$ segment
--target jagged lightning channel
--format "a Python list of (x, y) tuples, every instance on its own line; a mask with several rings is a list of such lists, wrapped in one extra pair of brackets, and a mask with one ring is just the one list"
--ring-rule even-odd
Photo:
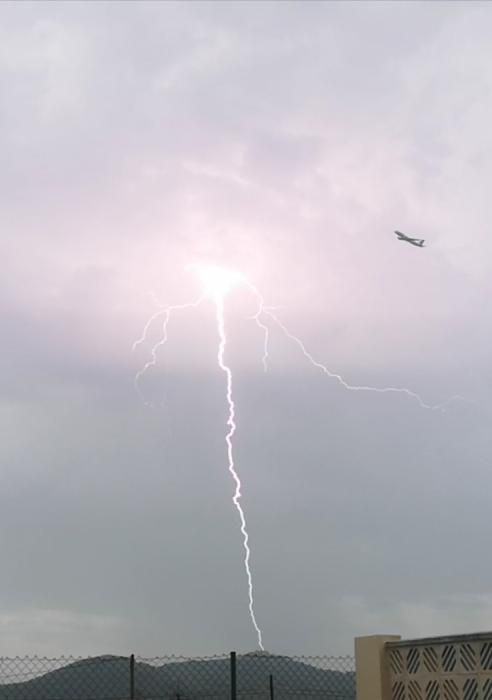
[(262, 296), (256, 288), (251, 283), (247, 282), (247, 284), (257, 298), (258, 302), (256, 313), (251, 318), (261, 330), (263, 334), (263, 346), (262, 363), (264, 371), (268, 372), (268, 358), (269, 336), (269, 327), (263, 323), (261, 319), (262, 314), (266, 313), (266, 311), (270, 310), (269, 307), (265, 307), (264, 300)]
[(418, 393), (404, 387), (387, 387), (361, 386), (349, 384), (341, 375), (332, 371), (313, 357), (302, 340), (290, 331), (275, 313), (275, 307), (266, 306), (263, 297), (257, 288), (239, 272), (214, 266), (192, 265), (191, 268), (198, 273), (203, 285), (202, 294), (196, 301), (160, 309), (151, 316), (145, 325), (141, 337), (137, 339), (133, 345), (133, 351), (145, 341), (151, 326), (157, 319), (162, 318), (162, 335), (152, 348), (150, 358), (135, 376), (135, 387), (144, 400), (139, 384), (142, 377), (149, 369), (156, 366), (158, 350), (168, 341), (168, 324), (174, 312), (198, 307), (205, 299), (210, 299), (214, 304), (219, 342), (217, 356), (218, 367), (226, 376), (226, 399), (228, 408), (227, 431), (225, 438), (227, 452), (228, 468), (236, 486), (232, 501), (239, 514), (244, 552), (244, 565), (247, 577), (249, 609), (250, 617), (257, 636), (259, 648), (264, 651), (261, 630), (255, 617), (253, 579), (250, 563), (251, 553), (245, 515), (241, 503), (241, 482), (235, 467), (233, 444), (233, 439), (236, 432), (235, 407), (233, 396), (233, 373), (225, 359), (227, 340), (224, 309), (226, 297), (233, 287), (241, 284), (250, 289), (257, 301), (256, 313), (251, 317), (263, 334), (263, 347), (262, 362), (264, 370), (268, 370), (270, 325), (275, 324), (287, 338), (296, 344), (310, 364), (341, 384), (346, 390), (358, 392), (370, 392), (383, 394), (392, 393), (404, 394), (417, 401), (422, 408), (434, 410), (442, 408), (452, 401), (463, 397), (456, 396), (438, 405), (431, 405), (425, 402)]
[(139, 345), (145, 342), (147, 335), (151, 326), (158, 318), (163, 317), (162, 328), (162, 334), (159, 340), (154, 345), (151, 350), (151, 357), (135, 375), (134, 382), (137, 391), (144, 402), (149, 405), (144, 396), (140, 388), (140, 381), (143, 375), (151, 368), (157, 366), (157, 354), (159, 349), (167, 343), (168, 337), (168, 325), (173, 312), (197, 307), (205, 300), (203, 295), (198, 300), (178, 305), (173, 305), (157, 311), (151, 316), (145, 325), (141, 335), (133, 344), (132, 349), (133, 353)]
[[(239, 514), (244, 552), (244, 565), (247, 577), (249, 614), (256, 634), (259, 648), (264, 651), (262, 633), (257, 621), (254, 608), (254, 598), (253, 579), (250, 562), (251, 553), (245, 515), (240, 502), (241, 496), (241, 482), (235, 467), (233, 447), (233, 438), (236, 431), (235, 410), (232, 388), (233, 380), (232, 371), (225, 361), (225, 353), (227, 342), (225, 326), (224, 301), (232, 286), (243, 280), (240, 276), (223, 274), (219, 268), (208, 267), (197, 271), (201, 274), (205, 292), (198, 300), (184, 304), (169, 306), (154, 313), (145, 324), (142, 334), (133, 345), (133, 351), (146, 340), (150, 328), (157, 319), (162, 318), (162, 336), (151, 350), (151, 357), (137, 373), (134, 380), (136, 388), (143, 401), (149, 406), (140, 388), (140, 379), (151, 368), (157, 366), (157, 355), (160, 348), (165, 345), (168, 339), (168, 324), (173, 312), (198, 307), (207, 297), (212, 300), (215, 306), (215, 312), (219, 342), (217, 356), (217, 364), (226, 377), (226, 399), (228, 408), (227, 431), (225, 438), (229, 471), (234, 480), (235, 490), (232, 501)], [(268, 327), (257, 317), (256, 322), (265, 332), (264, 357), (266, 371), (266, 358), (268, 350)], [(217, 271), (217, 280), (213, 277)]]
[(262, 633), (257, 622), (254, 610), (253, 583), (250, 565), (250, 554), (249, 539), (244, 512), (240, 503), (241, 493), (241, 482), (235, 468), (233, 449), (233, 437), (236, 431), (235, 414), (235, 405), (232, 390), (232, 371), (225, 361), (225, 352), (227, 341), (224, 316), (224, 300), (222, 296), (215, 298), (217, 327), (219, 338), (219, 345), (217, 359), (219, 367), (226, 374), (226, 394), (229, 412), (227, 421), (228, 431), (225, 438), (227, 447), (228, 469), (235, 483), (235, 492), (232, 500), (239, 514), (241, 525), (241, 532), (243, 536), (243, 545), (245, 552), (244, 564), (248, 582), (249, 611), (251, 619), (257, 635), (259, 648), (263, 651)]
[(421, 407), (428, 410), (442, 410), (453, 401), (464, 401), (463, 397), (457, 395), (438, 404), (427, 404), (419, 394), (405, 387), (378, 387), (366, 385), (354, 385), (349, 383), (339, 374), (330, 370), (323, 364), (316, 360), (306, 347), (303, 341), (289, 330), (274, 312), (273, 307), (267, 307), (261, 294), (253, 284), (247, 283), (255, 295), (258, 303), (257, 310), (252, 318), (263, 333), (264, 341), (262, 363), (265, 370), (267, 371), (269, 355), (268, 351), (269, 335), (269, 329), (262, 320), (262, 316), (271, 319), (280, 329), (285, 336), (297, 345), (306, 359), (316, 368), (320, 370), (329, 378), (334, 379), (348, 391), (361, 392), (370, 392), (382, 394), (394, 393), (406, 395), (418, 402)]

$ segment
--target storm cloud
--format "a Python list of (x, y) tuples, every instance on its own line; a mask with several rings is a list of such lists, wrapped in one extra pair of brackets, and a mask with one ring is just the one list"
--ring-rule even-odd
[[(242, 288), (227, 298), (228, 361), (233, 369), (238, 422), (235, 452), (250, 535), (257, 616), (269, 651), (312, 654), (351, 652), (353, 635), (386, 632), (414, 635), (466, 631), (492, 624), (492, 570), (487, 557), (490, 507), (491, 269), (490, 193), (492, 186), (492, 7), (487, 3), (311, 3), (3, 2), (0, 7), (0, 330), (0, 407), (1, 655), (77, 653), (203, 654), (254, 649), (256, 640), (248, 614), (241, 539), (224, 445), (226, 410), (224, 378), (216, 365), (217, 335), (212, 304), (173, 317), (158, 366), (145, 375), (141, 388), (154, 407), (145, 406), (135, 391), (133, 377), (149, 356), (149, 344), (130, 350), (157, 302), (179, 304), (196, 298), (199, 288), (185, 265), (203, 259), (242, 270), (315, 357), (353, 384), (408, 387), (432, 404), (460, 395), (445, 411), (425, 410), (405, 394), (352, 393), (307, 364), (298, 347), (271, 326), (269, 373), (262, 371), (262, 337), (251, 319), (256, 299)], [(391, 231), (396, 228), (427, 240), (423, 250), (396, 241)]]

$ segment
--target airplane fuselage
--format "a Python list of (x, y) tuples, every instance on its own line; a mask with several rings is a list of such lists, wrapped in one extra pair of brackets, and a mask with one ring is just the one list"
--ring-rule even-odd
[(407, 236), (407, 235), (397, 230), (393, 231), (397, 235), (398, 239), (409, 243), (417, 247), (424, 247), (424, 239), (419, 239)]

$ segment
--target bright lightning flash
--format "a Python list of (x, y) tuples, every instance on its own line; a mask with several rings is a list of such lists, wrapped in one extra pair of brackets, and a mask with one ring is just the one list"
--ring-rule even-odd
[(233, 438), (237, 428), (235, 420), (235, 405), (233, 397), (233, 377), (231, 368), (225, 363), (225, 354), (227, 343), (224, 308), (225, 298), (235, 287), (246, 282), (244, 275), (236, 270), (206, 265), (189, 266), (196, 271), (203, 285), (205, 295), (211, 298), (215, 304), (217, 328), (219, 339), (217, 358), (218, 366), (224, 373), (226, 377), (226, 396), (228, 408), (227, 431), (225, 438), (227, 449), (228, 469), (235, 483), (235, 492), (232, 500), (238, 512), (241, 524), (241, 531), (243, 538), (243, 545), (245, 553), (244, 562), (248, 585), (249, 611), (251, 620), (256, 632), (259, 648), (263, 651), (262, 633), (258, 625), (254, 610), (253, 582), (250, 564), (251, 553), (245, 515), (240, 502), (241, 496), (241, 482), (235, 467), (233, 447)]
[(227, 447), (228, 463), (228, 468), (235, 482), (235, 492), (233, 498), (233, 502), (239, 514), (241, 525), (241, 532), (243, 536), (243, 545), (245, 552), (244, 564), (248, 581), (249, 613), (256, 632), (260, 649), (264, 650), (261, 631), (257, 623), (254, 610), (253, 586), (250, 562), (249, 536), (247, 530), (244, 512), (240, 503), (241, 493), (241, 483), (234, 464), (233, 447), (232, 439), (236, 431), (235, 414), (235, 407), (232, 390), (232, 372), (229, 366), (225, 363), (224, 356), (227, 342), (224, 317), (224, 296), (216, 298), (216, 312), (217, 326), (220, 340), (217, 358), (219, 366), (226, 376), (227, 398), (229, 413), (227, 422), (228, 430), (225, 438)]
[(245, 283), (246, 279), (239, 270), (223, 268), (212, 265), (192, 264), (186, 268), (195, 272), (202, 283), (204, 296), (208, 296), (216, 303), (223, 302), (228, 293), (235, 287)]
[(311, 365), (320, 370), (331, 379), (336, 379), (346, 390), (381, 393), (397, 393), (404, 394), (417, 401), (423, 409), (438, 409), (460, 397), (454, 397), (444, 403), (433, 405), (428, 404), (416, 393), (404, 387), (385, 387), (361, 386), (349, 384), (341, 375), (330, 370), (314, 358), (306, 348), (302, 340), (293, 334), (275, 314), (273, 309), (265, 305), (263, 297), (255, 286), (239, 271), (212, 265), (195, 264), (186, 267), (197, 275), (202, 285), (202, 294), (196, 301), (164, 308), (154, 313), (145, 325), (142, 335), (133, 345), (134, 350), (145, 341), (151, 326), (157, 319), (162, 318), (162, 334), (160, 339), (151, 350), (151, 358), (136, 375), (135, 384), (140, 394), (139, 381), (149, 369), (156, 366), (158, 350), (168, 341), (168, 324), (173, 313), (191, 308), (197, 308), (206, 298), (214, 303), (218, 337), (217, 365), (226, 377), (226, 400), (228, 408), (227, 430), (225, 438), (229, 471), (235, 484), (233, 503), (239, 514), (244, 552), (244, 564), (248, 584), (249, 614), (257, 636), (259, 649), (263, 650), (262, 633), (257, 623), (254, 608), (254, 596), (253, 581), (250, 563), (251, 554), (245, 516), (241, 503), (241, 482), (235, 467), (233, 440), (236, 430), (236, 411), (233, 395), (233, 375), (230, 367), (225, 360), (227, 337), (225, 326), (225, 299), (236, 286), (247, 286), (257, 299), (257, 309), (252, 318), (263, 333), (263, 351), (262, 362), (266, 372), (269, 356), (268, 347), (270, 329), (268, 323), (274, 323), (288, 339), (294, 342)]
[(228, 408), (227, 431), (225, 438), (229, 471), (234, 481), (235, 491), (232, 500), (239, 515), (243, 539), (244, 561), (248, 587), (249, 613), (257, 638), (259, 649), (264, 650), (261, 630), (257, 622), (254, 609), (254, 597), (253, 580), (250, 563), (251, 553), (245, 515), (240, 502), (241, 496), (241, 482), (235, 467), (233, 444), (233, 438), (237, 428), (235, 420), (235, 405), (233, 397), (233, 376), (231, 368), (226, 364), (225, 355), (227, 340), (225, 325), (224, 303), (227, 295), (237, 286), (246, 282), (244, 276), (238, 271), (210, 265), (191, 265), (187, 267), (196, 273), (203, 287), (203, 294), (196, 302), (168, 307), (157, 312), (149, 319), (140, 338), (134, 343), (133, 350), (144, 341), (151, 326), (157, 318), (163, 317), (163, 326), (161, 339), (151, 349), (151, 358), (136, 375), (135, 384), (140, 394), (139, 382), (144, 373), (152, 367), (156, 367), (158, 351), (168, 340), (167, 328), (172, 312), (199, 306), (206, 297), (215, 304), (217, 329), (219, 341), (217, 356), (217, 364), (226, 377), (226, 399)]

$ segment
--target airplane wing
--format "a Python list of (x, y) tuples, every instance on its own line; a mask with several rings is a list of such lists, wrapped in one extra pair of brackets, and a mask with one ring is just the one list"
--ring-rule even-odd
[(395, 235), (399, 238), (398, 239), (412, 244), (419, 247), (423, 247), (424, 245), (425, 239), (420, 239), (408, 236), (405, 234), (397, 230), (394, 230)]

